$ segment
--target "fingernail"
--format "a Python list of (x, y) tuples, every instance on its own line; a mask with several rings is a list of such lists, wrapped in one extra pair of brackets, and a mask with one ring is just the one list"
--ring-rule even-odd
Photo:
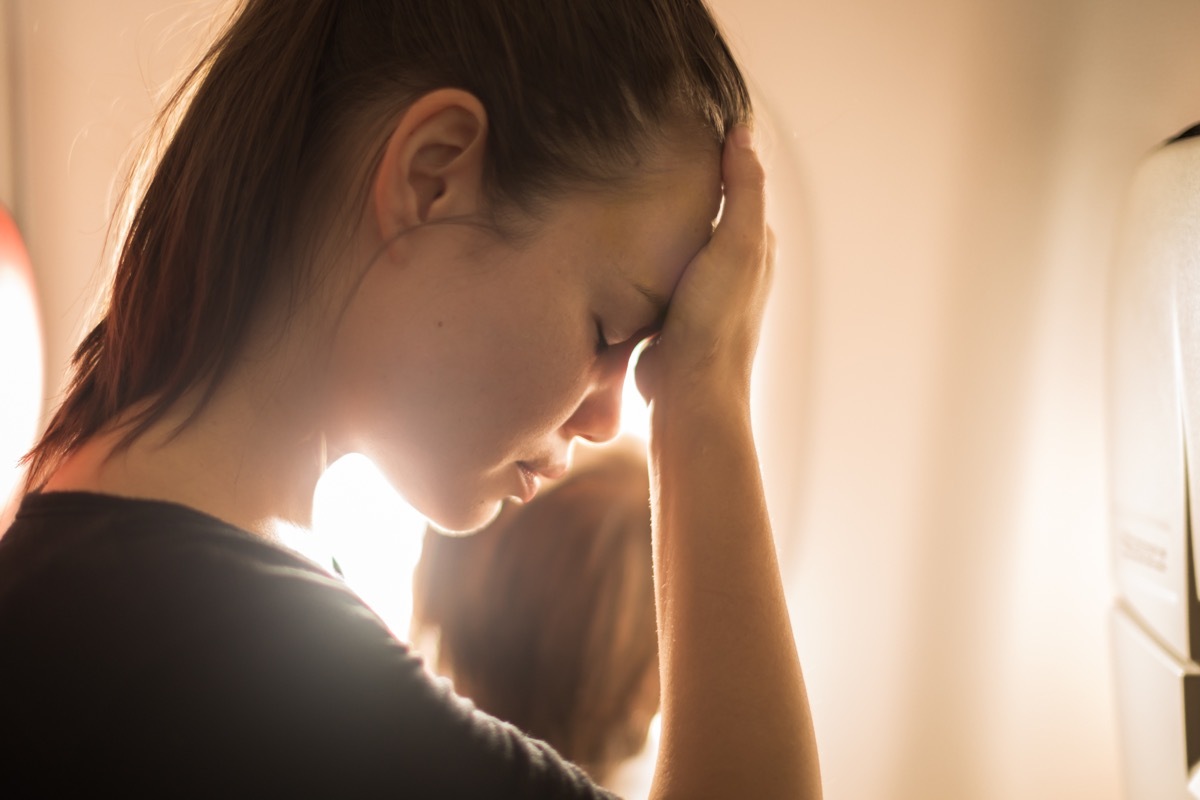
[(753, 136), (748, 126), (743, 124), (739, 124), (734, 127), (731, 135), (735, 145), (744, 149), (753, 149)]

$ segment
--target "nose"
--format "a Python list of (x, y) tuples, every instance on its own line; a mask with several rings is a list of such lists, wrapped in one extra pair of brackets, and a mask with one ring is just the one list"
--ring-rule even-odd
[(625, 375), (624, 370), (613, 370), (599, 383), (592, 387), (563, 427), (564, 433), (569, 437), (579, 437), (594, 443), (603, 443), (615, 438), (620, 430), (622, 394)]

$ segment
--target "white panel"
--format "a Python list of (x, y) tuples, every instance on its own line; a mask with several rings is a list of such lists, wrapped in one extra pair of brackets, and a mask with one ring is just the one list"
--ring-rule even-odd
[(1126, 610), (1118, 608), (1112, 617), (1112, 631), (1120, 714), (1122, 722), (1121, 738), (1126, 797), (1130, 800), (1183, 800), (1191, 795), (1186, 789), (1188, 772), (1186, 701), (1195, 698), (1199, 677), (1194, 664), (1184, 664), (1171, 656), (1149, 636)]
[[(1195, 582), (1200, 555), (1196, 537), (1200, 530), (1200, 400), (1200, 138), (1194, 137), (1173, 144), (1160, 153), (1146, 168), (1155, 170), (1155, 177), (1161, 174), (1164, 213), (1170, 214), (1171, 226), (1162, 232), (1161, 255), (1175, 267), (1177, 288), (1176, 313), (1178, 318), (1185, 436), (1189, 457), (1189, 480), (1191, 547), (1193, 561), (1192, 582), (1193, 599), (1197, 589)], [(1193, 651), (1192, 658), (1197, 659), (1200, 655)]]
[(1115, 575), (1119, 591), (1177, 655), (1190, 658), (1191, 650), (1188, 620), (1186, 488), (1179, 388), (1179, 334), (1175, 311), (1176, 269), (1181, 239), (1178, 234), (1180, 202), (1176, 146), (1160, 151), (1142, 167), (1135, 182), (1112, 282), (1110, 401), (1112, 536)]

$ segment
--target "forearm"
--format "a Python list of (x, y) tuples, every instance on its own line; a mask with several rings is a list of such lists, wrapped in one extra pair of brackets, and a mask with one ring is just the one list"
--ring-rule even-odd
[(818, 798), (820, 794), (818, 761), (808, 704), (785, 601), (753, 443), (746, 400), (736, 392), (693, 392), (660, 395), (654, 401), (651, 446), (655, 573), (663, 694), (663, 735), (653, 797)]

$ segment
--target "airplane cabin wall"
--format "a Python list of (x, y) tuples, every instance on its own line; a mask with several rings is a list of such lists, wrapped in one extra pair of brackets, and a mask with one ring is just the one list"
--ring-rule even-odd
[[(780, 239), (780, 266), (760, 358), (756, 423), (789, 586), (789, 599), (816, 719), (828, 798), (1119, 798), (1120, 792), (1105, 616), (1110, 596), (1105, 533), (1102, 340), (1106, 271), (1122, 196), (1135, 164), (1154, 143), (1200, 117), (1200, 7), (1191, 0), (1017, 0), (1004, 4), (950, 0), (853, 0), (831, 5), (779, 0), (713, 0), (771, 120), (762, 147), (773, 169), (772, 220)], [(192, 56), (215, 0), (8, 0), (15, 155), (11, 196), (38, 274), (47, 334), (47, 393), (58, 395), (67, 359), (93, 301), (116, 172), (153, 110), (158, 87)]]
[(1005, 4), (928, 0), (897, 4), (874, 0), (837, 4), (716, 2), (747, 66), (762, 86), (783, 139), (801, 168), (814, 297), (786, 300), (813, 311), (803, 442), (762, 439), (766, 447), (803, 447), (796, 484), (803, 508), (787, 541), (793, 618), (815, 712), (828, 798), (1118, 798), (1120, 794), (1106, 621), (1111, 594), (1106, 537), (1103, 354), (1106, 273), (1123, 195), (1136, 162), (1157, 142), (1200, 118), (1200, 53), (1194, 45), (1200, 6), (1183, 0), (1130, 4), (1112, 0), (1024, 0)]

